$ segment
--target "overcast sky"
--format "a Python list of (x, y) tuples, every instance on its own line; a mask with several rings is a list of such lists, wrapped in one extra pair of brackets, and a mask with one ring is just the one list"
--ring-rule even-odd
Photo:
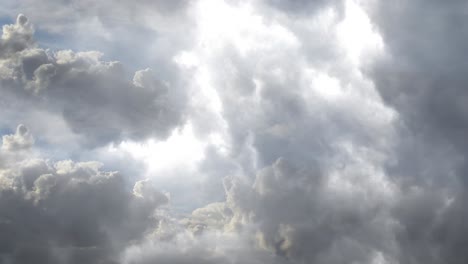
[(0, 23), (2, 27), (0, 46), (0, 264), (304, 264), (468, 264), (468, 56), (468, 2), (459, 0), (145, 0), (68, 0), (3, 0), (0, 4)]

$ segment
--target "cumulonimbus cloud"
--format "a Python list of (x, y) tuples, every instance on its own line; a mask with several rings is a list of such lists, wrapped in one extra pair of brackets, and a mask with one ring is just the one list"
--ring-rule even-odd
[[(33, 142), (42, 143), (22, 124), (15, 132), (4, 136), (0, 156), (0, 234), (0, 260), (6, 263), (29, 263), (33, 261), (52, 263), (112, 263), (135, 264), (158, 263), (370, 263), (450, 263), (466, 263), (466, 215), (466, 113), (464, 45), (466, 41), (463, 27), (454, 29), (465, 21), (465, 4), (458, 1), (440, 3), (365, 1), (200, 1), (189, 4), (180, 0), (182, 10), (196, 22), (189, 30), (195, 39), (173, 59), (187, 87), (166, 82), (156, 69), (139, 71), (127, 77), (121, 63), (104, 61), (98, 52), (50, 51), (35, 45), (32, 24), (21, 14), (15, 24), (5, 26), (0, 44), (0, 90), (7, 100), (0, 99), (3, 105), (31, 111), (39, 110), (61, 117), (66, 126), (90, 148), (128, 139), (139, 141), (155, 137), (163, 140), (171, 131), (188, 121), (203, 140), (216, 133), (222, 143), (211, 145), (193, 175), (209, 174), (209, 186), (226, 195), (224, 199), (215, 201), (184, 215), (170, 210), (157, 210), (169, 203), (168, 195), (154, 189), (150, 180), (135, 182), (117, 172), (104, 172), (97, 162), (50, 161), (45, 157), (35, 157)], [(375, 38), (369, 40), (370, 48), (355, 47), (360, 40), (343, 36), (345, 29), (361, 30), (359, 23), (365, 23)]]

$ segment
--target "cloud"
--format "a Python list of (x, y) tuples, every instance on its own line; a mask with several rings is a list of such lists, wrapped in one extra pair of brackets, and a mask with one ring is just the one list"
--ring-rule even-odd
[(17, 52), (25, 49), (33, 43), (33, 39), (32, 36), (34, 31), (31, 24), (29, 23), (27, 18), (23, 14), (17, 15), (16, 23), (11, 25), (4, 25), (2, 29), (3, 33), (1, 39), (0, 54), (5, 55), (11, 53)]
[[(339, 40), (339, 16), (333, 12), (325, 14), (318, 12), (308, 17), (299, 16), (259, 19), (267, 14), (264, 9), (257, 9), (247, 4), (230, 5), (221, 3), (215, 15), (203, 8), (197, 9), (200, 17), (199, 35), (202, 41), (183, 55), (191, 63), (180, 62), (191, 72), (195, 71), (193, 83), (203, 86), (221, 104), (212, 107), (214, 123), (218, 113), (226, 126), (203, 126), (205, 120), (192, 116), (194, 125), (223, 136), (227, 152), (218, 162), (218, 180), (225, 176), (226, 201), (195, 210), (186, 222), (191, 231), (202, 236), (221, 229), (223, 236), (235, 233), (239, 240), (246, 239), (255, 250), (256, 254), (248, 254), (248, 261), (261, 261), (259, 255), (266, 254), (279, 263), (376, 263), (398, 260), (400, 249), (394, 236), (398, 227), (392, 214), (400, 189), (385, 173), (384, 166), (391, 159), (398, 113), (385, 105), (371, 83), (362, 74)], [(323, 38), (328, 45), (315, 45), (309, 35)], [(233, 23), (233, 17), (240, 17), (249, 24)], [(236, 165), (222, 168), (224, 158)], [(217, 18), (215, 26), (206, 22)], [(227, 252), (228, 259), (236, 263)], [(223, 32), (223, 26), (230, 29)]]
[[(68, 160), (53, 162), (46, 160), (19, 156), (0, 166), (0, 228), (2, 235), (0, 242), (0, 258), (2, 263), (29, 263), (36, 262), (59, 263), (115, 263), (120, 250), (131, 244), (133, 240), (140, 239), (148, 229), (153, 228), (157, 223), (154, 209), (168, 203), (168, 198), (144, 182), (136, 182), (134, 194), (128, 187), (129, 183), (124, 176), (117, 172), (100, 171), (101, 164), (97, 162), (75, 162)], [(0, 158), (17, 149), (7, 148), (3, 145)], [(29, 131), (24, 126), (19, 125), (17, 134)], [(17, 137), (20, 135), (14, 134), (3, 138)], [(11, 142), (7, 141), (7, 146), (11, 146)]]
[(344, 1), (338, 0), (329, 1), (317, 0), (308, 1), (300, 0), (292, 0), (288, 1), (284, 0), (265, 0), (264, 3), (269, 6), (273, 7), (278, 10), (283, 12), (288, 15), (293, 15), (310, 16), (317, 12), (322, 11), (327, 8), (332, 8), (337, 10), (342, 11)]
[[(93, 51), (47, 50), (34, 43), (32, 24), (21, 14), (15, 24), (5, 26), (0, 44), (0, 107), (10, 110), (0, 114), (6, 120), (31, 125), (32, 130), (50, 133), (60, 131), (57, 136), (100, 151), (104, 145), (115, 142), (111, 150), (122, 154), (115, 160), (106, 156), (111, 165), (138, 167), (129, 171), (144, 171), (126, 158), (125, 146), (134, 149), (130, 156), (165, 173), (171, 193), (154, 190), (156, 179), (105, 171), (99, 162), (49, 160), (33, 147), (34, 141), (42, 143), (42, 135), (33, 137), (24, 125), (18, 126), (15, 134), (4, 136), (0, 156), (0, 213), (0, 229), (8, 238), (0, 239), (0, 259), (7, 263), (27, 263), (33, 260), (50, 263), (276, 263), (280, 264), (331, 263), (466, 263), (466, 216), (466, 112), (464, 44), (464, 3), (457, 1), (443, 3), (364, 1), (218, 1), (201, 0), (190, 3), (158, 1), (153, 5), (145, 0), (134, 7), (126, 1), (113, 5), (106, 1), (80, 13), (86, 18), (112, 9), (143, 24), (150, 13), (159, 13), (156, 21), (182, 21), (175, 31), (160, 28), (158, 37), (173, 43), (159, 68), (143, 69), (129, 76), (121, 63), (104, 61), (101, 53)], [(354, 37), (373, 36), (366, 40), (353, 41), (353, 29), (367, 31)], [(50, 129), (40, 125), (37, 116), (49, 117)], [(187, 214), (186, 209), (201, 203), (207, 203)], [(191, 127), (187, 137), (176, 128)], [(177, 200), (187, 204), (172, 204)]]
[[(224, 188), (226, 199), (194, 210), (191, 214), (178, 216), (176, 212), (168, 212), (155, 219), (150, 217), (157, 205), (167, 202), (164, 195), (152, 190), (151, 180), (137, 182), (132, 189), (110, 181), (119, 174), (108, 173), (104, 180), (93, 180), (102, 173), (95, 163), (60, 162), (53, 165), (40, 165), (48, 169), (37, 178), (33, 178), (34, 194), (28, 195), (34, 205), (49, 197), (52, 208), (60, 200), (67, 204), (97, 196), (98, 203), (79, 209), (96, 217), (78, 233), (96, 235), (75, 238), (69, 234), (70, 246), (99, 248), (90, 259), (115, 261), (125, 263), (151, 263), (156, 261), (171, 263), (321, 263), (372, 262), (397, 259), (400, 251), (394, 235), (397, 228), (392, 213), (398, 201), (396, 197), (400, 189), (388, 178), (383, 169), (392, 151), (397, 114), (383, 103), (373, 86), (362, 74), (340, 40), (341, 6), (319, 2), (307, 6), (316, 10), (311, 16), (297, 15), (292, 7), (278, 6), (280, 12), (294, 12), (292, 16), (272, 15), (271, 10), (260, 5), (218, 3), (216, 10), (205, 8), (215, 2), (202, 1), (193, 5), (193, 16), (198, 22), (195, 26), (196, 39), (189, 48), (174, 58), (189, 91), (204, 91), (191, 94), (155, 77), (151, 70), (138, 71), (128, 81), (120, 63), (104, 62), (98, 52), (49, 51), (32, 46), (7, 55), (5, 91), (18, 100), (34, 101), (34, 108), (60, 114), (72, 132), (82, 137), (92, 147), (127, 139), (142, 140), (153, 137), (165, 138), (168, 132), (189, 119), (197, 136), (208, 141), (211, 135), (217, 135), (221, 143), (208, 145), (204, 159), (191, 175), (205, 175), (209, 181), (201, 189)], [(83, 177), (85, 191), (63, 197), (54, 193), (56, 184), (67, 190)], [(59, 235), (70, 231), (66, 228), (50, 234), (51, 241), (61, 241)], [(62, 209), (69, 222), (78, 217), (74, 212)], [(61, 183), (59, 176), (62, 170), (70, 179)], [(110, 208), (108, 214), (102, 215), (97, 208)], [(81, 176), (74, 172), (83, 170), (91, 176)], [(104, 195), (111, 189), (118, 193), (118, 198), (110, 194)], [(108, 225), (109, 233), (99, 229), (101, 225)], [(322, 43), (316, 43), (311, 35), (322, 38)], [(187, 195), (181, 191), (170, 196)], [(66, 255), (69, 262), (79, 261)], [(180, 180), (182, 186), (189, 181)]]
[(170, 131), (184, 121), (183, 115), (185, 107), (185, 93), (176, 86), (159, 80), (155, 76), (149, 69), (136, 72), (132, 82), (127, 80), (125, 70), (119, 62), (107, 62), (101, 60), (102, 53), (92, 51), (86, 52), (75, 52), (68, 50), (61, 50), (54, 52), (36, 47), (32, 38), (33, 31), (32, 27), (25, 16), (19, 15), (16, 24), (4, 26), (4, 30), (1, 43), (2, 50), (1, 55), (3, 59), (0, 67), (2, 90), (6, 97), (14, 101), (24, 101), (25, 106), (33, 111), (42, 110), (58, 115), (64, 120), (73, 133), (80, 135), (83, 145), (91, 147), (104, 145), (110, 142), (128, 139), (143, 139), (151, 137), (159, 137), (163, 138), (169, 135)]
[(15, 134), (11, 135), (4, 135), (2, 138), (2, 148), (6, 150), (12, 151), (30, 148), (33, 144), (34, 143), (34, 139), (27, 127), (21, 124), (17, 127), (16, 132)]
[(401, 201), (393, 214), (400, 227), (397, 238), (402, 251), (399, 259), (400, 263), (463, 263), (468, 256), (460, 246), (466, 242), (466, 227), (456, 219), (466, 219), (467, 213), (464, 205), (466, 200), (466, 165), (467, 147), (465, 136), (467, 129), (466, 88), (465, 90), (467, 64), (464, 59), (466, 52), (463, 47), (467, 45), (465, 9), (467, 5), (461, 1), (435, 2), (411, 1), (397, 4), (379, 1), (368, 4), (368, 10), (373, 22), (380, 32), (385, 44), (386, 54), (366, 69), (386, 103), (398, 111), (401, 119), (399, 130), (398, 143), (394, 151), (394, 161), (386, 167), (387, 173), (402, 186)]
[[(46, 29), (52, 32), (63, 32), (84, 25), (97, 18), (102, 23), (141, 23), (145, 15), (153, 14), (157, 14), (161, 16), (169, 16), (175, 13), (183, 12), (187, 6), (188, 0), (158, 0), (154, 1), (140, 0), (134, 3), (127, 1), (123, 1), (116, 3), (112, 1), (101, 1), (98, 3), (91, 1), (72, 1), (69, 5), (65, 5), (60, 1), (50, 1), (46, 3), (40, 4), (34, 1), (27, 0), (18, 2), (9, 0), (5, 3), (6, 11), (2, 10), (4, 12), (9, 11), (8, 15), (15, 13), (22, 12), (30, 17), (39, 24), (41, 28)], [(96, 29), (88, 29), (89, 32)]]
[[(372, 263), (376, 256), (383, 253), (386, 258), (392, 258), (397, 251), (393, 244), (393, 234), (395, 226), (389, 212), (393, 202), (393, 190), (380, 189), (386, 180), (371, 179), (372, 173), (366, 174), (357, 167), (338, 172), (337, 178), (318, 171), (311, 171), (295, 168), (286, 159), (279, 159), (272, 165), (258, 172), (253, 185), (232, 182), (228, 184), (228, 204), (233, 208), (235, 220), (229, 224), (243, 227), (247, 223), (257, 223), (256, 241), (259, 246), (295, 263), (342, 263), (351, 262)], [(352, 182), (357, 181), (359, 177), (360, 184), (355, 186)]]

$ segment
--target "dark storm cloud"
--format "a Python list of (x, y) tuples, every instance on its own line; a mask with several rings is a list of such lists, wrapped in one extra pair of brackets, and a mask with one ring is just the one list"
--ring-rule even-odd
[(402, 252), (399, 259), (400, 263), (466, 263), (468, 256), (462, 246), (468, 242), (466, 225), (462, 223), (468, 218), (466, 202), (467, 192), (467, 172), (465, 162), (468, 152), (466, 137), (468, 132), (467, 83), (468, 64), (466, 60), (468, 43), (467, 4), (463, 1), (400, 1), (394, 2), (378, 1), (369, 6), (369, 11), (384, 40), (388, 54), (382, 59), (378, 61), (368, 70), (384, 100), (398, 111), (403, 122), (398, 147), (395, 151), (395, 162), (387, 168), (389, 175), (404, 186), (403, 197), (394, 214), (401, 228), (397, 236)]
[[(117, 172), (104, 172), (100, 170), (101, 165), (97, 162), (83, 162), (61, 161), (53, 163), (42, 159), (31, 159), (26, 156), (22, 158), (11, 158), (0, 166), (0, 234), (0, 263), (7, 263), (115, 263), (118, 259), (119, 252), (133, 241), (141, 238), (148, 229), (158, 225), (153, 211), (159, 206), (168, 203), (168, 198), (145, 182), (137, 182), (132, 192), (125, 178)], [(22, 137), (28, 130), (21, 124), (15, 135), (4, 136), (3, 140), (7, 147), (11, 146), (11, 137)], [(8, 158), (12, 149), (2, 146), (0, 158)], [(20, 147), (25, 148), (24, 144)]]
[(142, 139), (150, 137), (166, 137), (172, 129), (183, 121), (185, 95), (176, 84), (163, 82), (156, 78), (157, 73), (148, 69), (136, 72), (132, 81), (127, 79), (125, 70), (119, 62), (106, 62), (101, 60), (101, 54), (97, 52), (76, 52), (65, 50), (54, 52), (38, 48), (34, 45), (32, 27), (24, 15), (19, 15), (15, 25), (5, 25), (1, 43), (0, 43), (2, 62), (0, 66), (0, 79), (4, 96), (3, 100), (13, 108), (21, 104), (12, 104), (11, 101), (23, 101), (26, 108), (17, 111), (28, 111), (28, 109), (47, 111), (61, 116), (73, 132), (82, 136), (83, 143), (88, 146), (97, 146), (125, 139)]

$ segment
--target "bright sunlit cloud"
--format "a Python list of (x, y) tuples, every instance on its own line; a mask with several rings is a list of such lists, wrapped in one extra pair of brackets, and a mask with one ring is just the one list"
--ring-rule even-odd
[(167, 140), (163, 141), (150, 140), (145, 143), (140, 143), (127, 141), (109, 149), (110, 152), (119, 151), (125, 151), (131, 154), (136, 159), (144, 161), (148, 168), (148, 175), (154, 174), (158, 177), (163, 177), (165, 176), (163, 172), (172, 168), (180, 167), (184, 167), (189, 170), (193, 170), (199, 161), (203, 159), (204, 155), (204, 150), (208, 142), (203, 142), (195, 137), (191, 124), (187, 124), (181, 129), (175, 130)]
[(337, 33), (341, 44), (347, 52), (352, 62), (358, 65), (363, 58), (362, 56), (371, 54), (377, 52), (381, 52), (384, 46), (382, 38), (372, 25), (370, 19), (361, 6), (356, 0), (346, 0), (345, 5), (345, 16), (343, 21), (337, 26)]

